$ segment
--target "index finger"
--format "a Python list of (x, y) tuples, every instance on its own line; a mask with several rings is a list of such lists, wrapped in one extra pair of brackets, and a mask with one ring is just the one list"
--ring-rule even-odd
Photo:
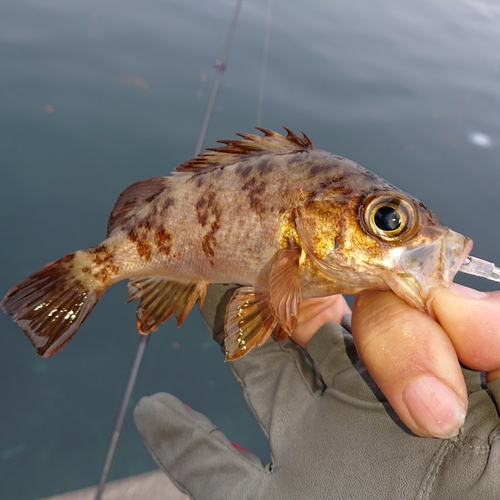
[(472, 369), (487, 372), (487, 380), (492, 381), (500, 378), (500, 292), (483, 293), (454, 283), (449, 289), (441, 288), (433, 290), (431, 297), (427, 305), (445, 331), (452, 342), (459, 359), (463, 364)]

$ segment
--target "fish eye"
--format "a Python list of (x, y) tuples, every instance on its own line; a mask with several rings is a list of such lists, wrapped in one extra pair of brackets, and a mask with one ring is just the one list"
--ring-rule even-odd
[(380, 230), (385, 231), (394, 231), (400, 228), (402, 223), (401, 216), (397, 209), (389, 205), (385, 205), (377, 209), (374, 215), (374, 223)]
[(364, 201), (361, 207), (362, 213), (361, 221), (365, 230), (374, 236), (384, 241), (393, 242), (412, 236), (418, 227), (418, 213), (415, 204), (409, 199), (404, 198), (398, 193), (383, 192), (385, 193), (370, 196)]

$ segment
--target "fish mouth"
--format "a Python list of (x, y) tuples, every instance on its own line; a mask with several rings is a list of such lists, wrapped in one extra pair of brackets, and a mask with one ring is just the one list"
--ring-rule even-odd
[(395, 293), (408, 302), (421, 310), (425, 310), (425, 305), (431, 289), (438, 287), (449, 287), (464, 261), (471, 251), (473, 244), (472, 240), (449, 229), (442, 236), (431, 243), (418, 247), (404, 250), (399, 256), (399, 266), (400, 271), (393, 279), (389, 278), (386, 282)]

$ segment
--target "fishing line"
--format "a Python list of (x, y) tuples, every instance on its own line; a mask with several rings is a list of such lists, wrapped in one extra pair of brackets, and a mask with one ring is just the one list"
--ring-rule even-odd
[[(149, 336), (150, 335), (141, 335), (138, 347), (117, 418), (103, 467), (97, 491), (95, 496), (95, 500), (101, 500), (105, 487), (107, 483), (125, 419), (126, 413), (128, 408)], [(194, 156), (200, 153), (209, 124), (218, 90), (222, 76), (226, 68), (226, 63), (232, 42), (243, 0), (238, 0), (236, 5), (226, 41), (221, 57), (216, 63), (216, 74), (197, 143)]]
[(266, 23), (266, 27), (264, 37), (263, 49), (259, 90), (257, 111), (256, 120), (256, 125), (260, 128), (262, 118), (264, 95), (267, 66), (269, 46), (270, 36), (271, 23), (272, 19), (272, 6), (273, 0), (268, 0), (267, 5)]

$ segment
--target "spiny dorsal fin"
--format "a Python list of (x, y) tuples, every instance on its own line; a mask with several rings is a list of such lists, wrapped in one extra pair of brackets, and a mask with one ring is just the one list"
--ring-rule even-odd
[(305, 133), (301, 132), (304, 137), (301, 138), (285, 126), (284, 128), (287, 132), (287, 137), (278, 133), (264, 128), (256, 127), (256, 129), (264, 133), (264, 137), (252, 134), (240, 133), (235, 134), (243, 138), (240, 140), (220, 140), (216, 142), (226, 145), (222, 147), (208, 148), (206, 149), (211, 152), (201, 154), (182, 164), (176, 168), (174, 173), (186, 173), (192, 175), (203, 173), (225, 166), (233, 164), (240, 161), (246, 157), (269, 153), (282, 154), (311, 150), (315, 148), (312, 143)]
[(129, 219), (135, 215), (139, 206), (146, 202), (152, 201), (155, 197), (163, 191), (168, 181), (166, 177), (155, 177), (148, 179), (139, 181), (126, 188), (120, 195), (112, 211), (108, 221), (107, 234), (109, 238), (114, 229), (122, 227)]

